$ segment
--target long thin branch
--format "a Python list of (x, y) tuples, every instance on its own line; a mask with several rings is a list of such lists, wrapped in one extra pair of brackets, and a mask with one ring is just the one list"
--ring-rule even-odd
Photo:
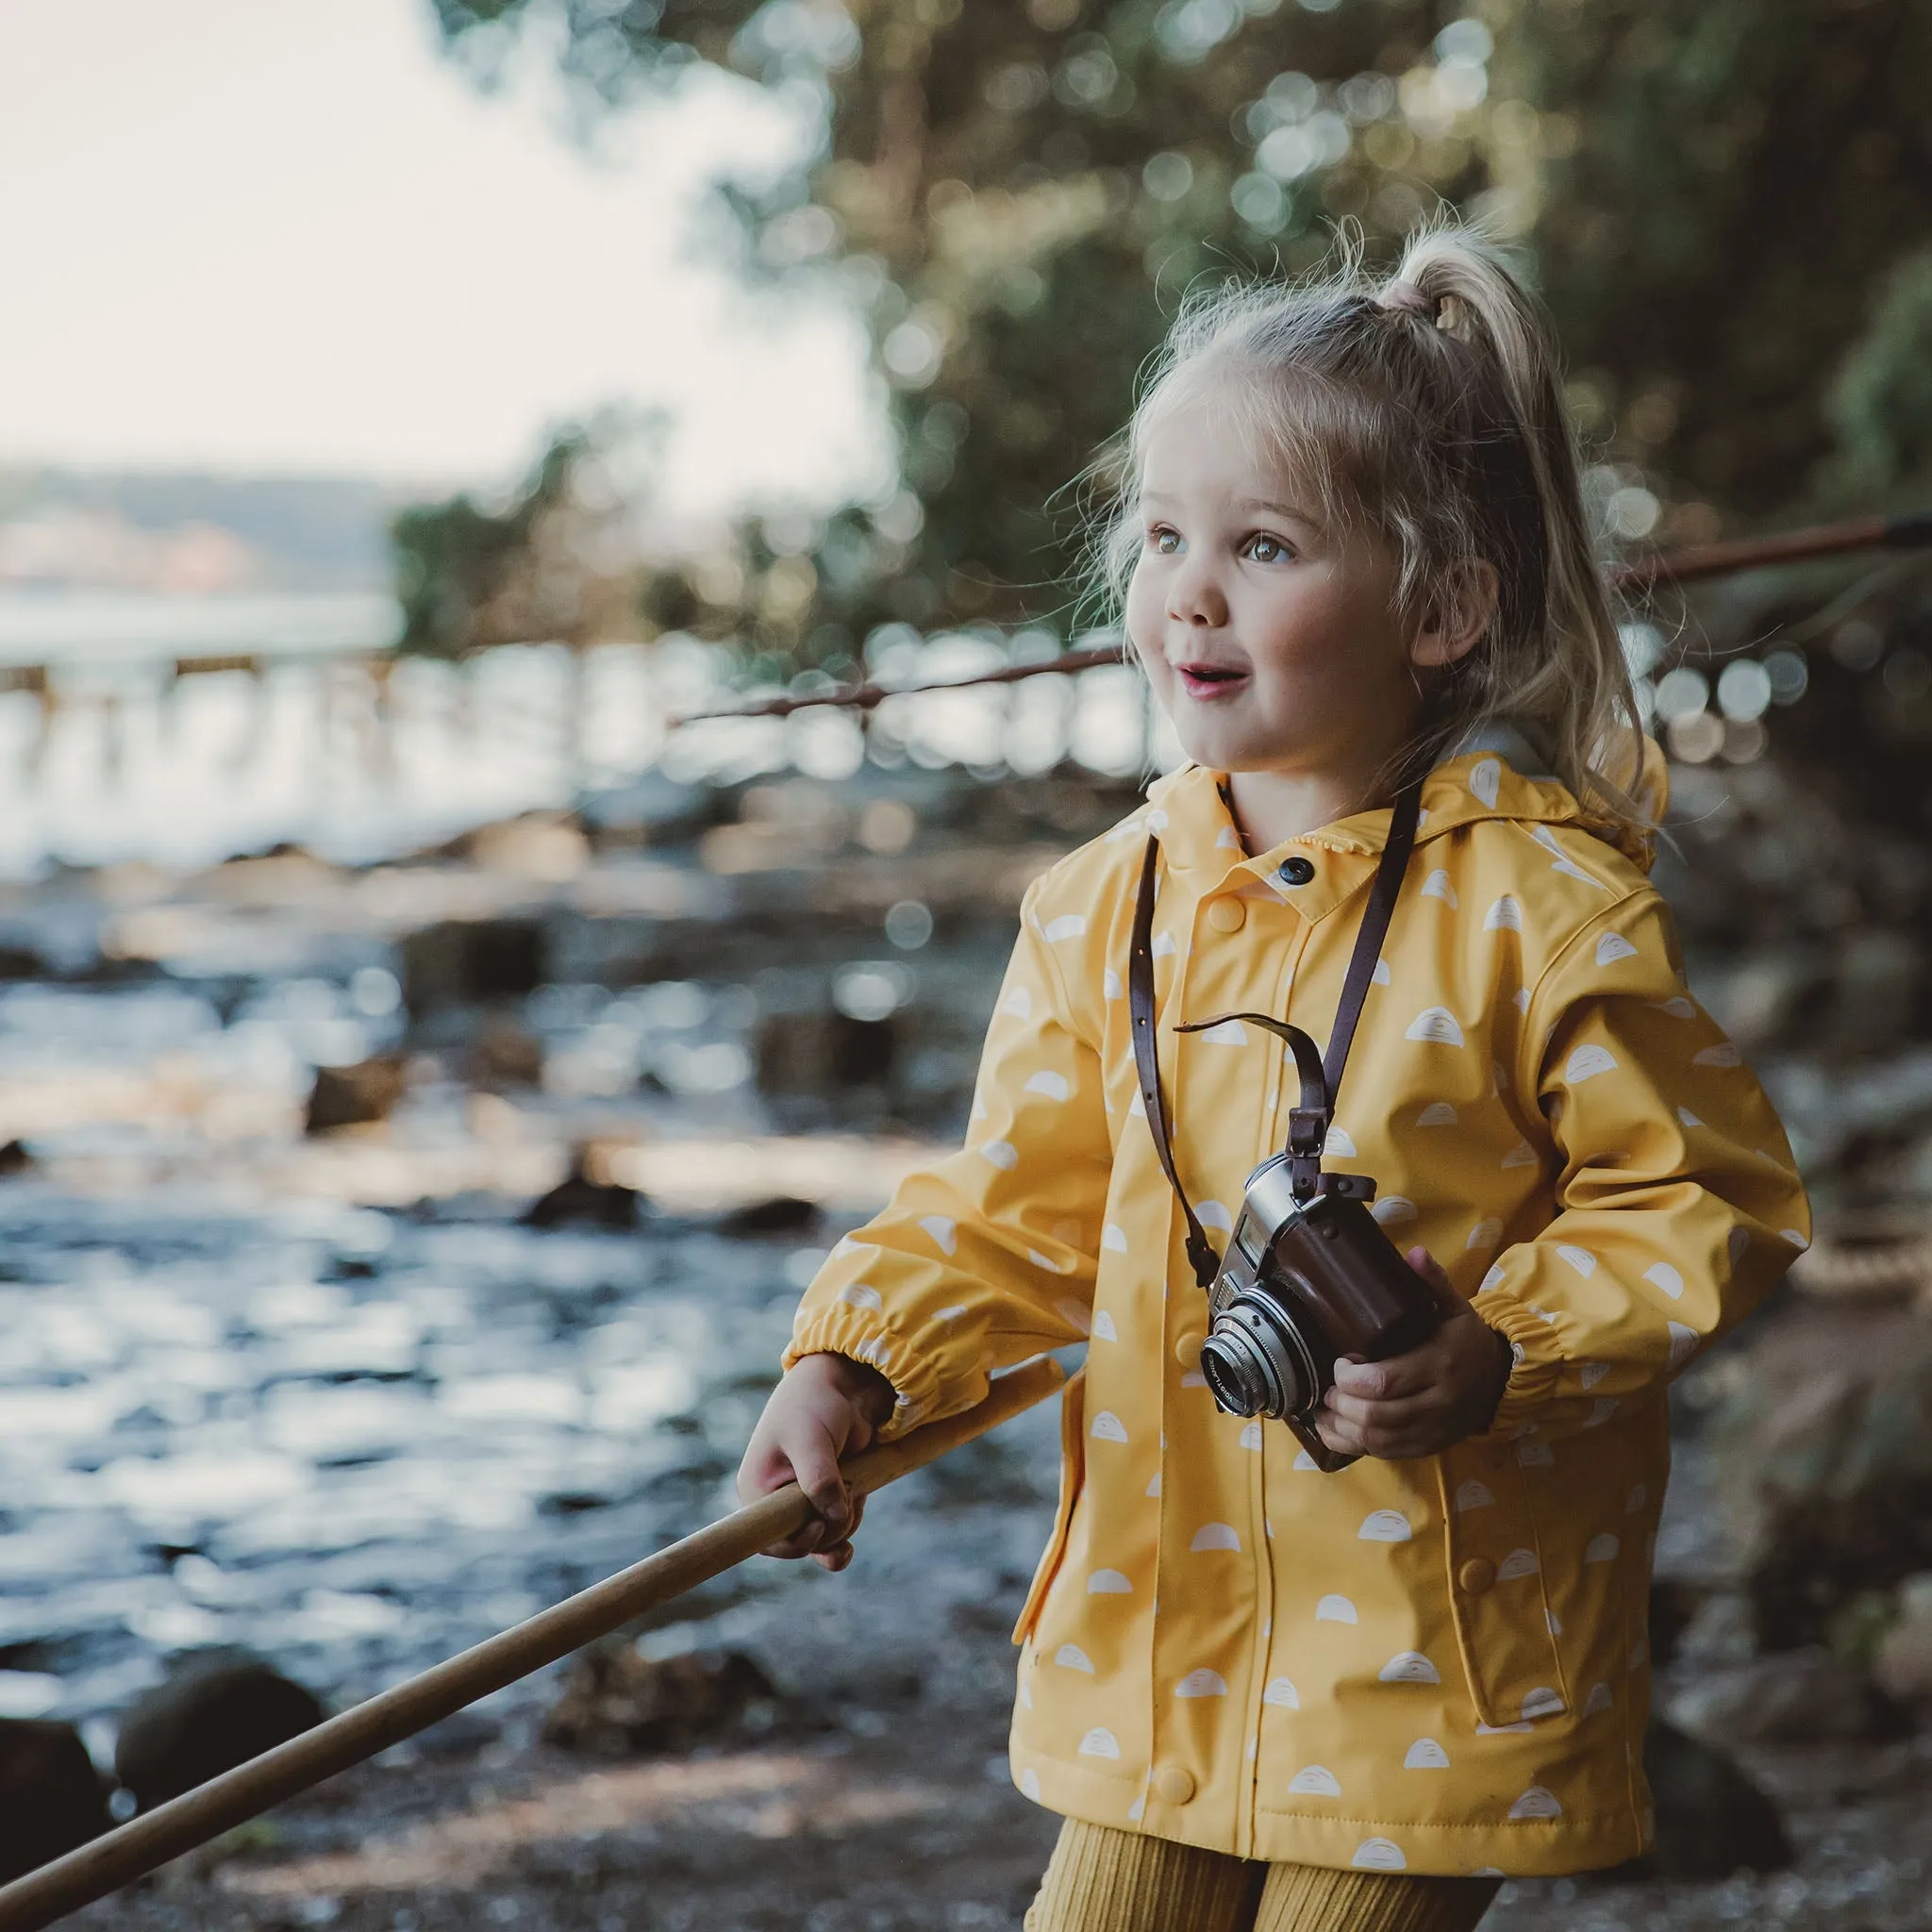
[[(1932, 511), (1890, 517), (1874, 517), (1774, 536), (1697, 546), (1613, 566), (1608, 573), (1613, 587), (1626, 595), (1641, 595), (1664, 583), (1677, 584), (1751, 570), (1875, 549), (1907, 549), (1932, 546)], [(871, 682), (816, 693), (777, 696), (739, 707), (693, 713), (675, 722), (678, 725), (728, 719), (785, 717), (803, 709), (827, 707), (869, 711), (890, 697), (1008, 684), (1044, 675), (1069, 675), (1124, 661), (1121, 645), (1078, 649), (1048, 659), (1008, 666), (957, 679), (896, 688)]]

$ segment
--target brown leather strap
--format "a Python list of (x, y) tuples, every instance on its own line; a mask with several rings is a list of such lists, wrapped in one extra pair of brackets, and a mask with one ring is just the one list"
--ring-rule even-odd
[(1171, 1139), (1158, 1075), (1151, 936), (1159, 858), (1158, 839), (1150, 833), (1141, 877), (1129, 948), (1128, 991), (1132, 1039), (1141, 1095), (1158, 1157), (1187, 1221), (1187, 1254), (1202, 1289), (1210, 1287), (1219, 1270), (1219, 1259), (1180, 1182), (1174, 1162)]
[(1327, 1105), (1332, 1113), (1361, 1009), (1379, 956), (1419, 825), (1421, 781), (1418, 777), (1397, 794), (1390, 828), (1344, 981), (1324, 1064)]
[[(1199, 1031), (1230, 1018), (1255, 1022), (1290, 1043), (1301, 1079), (1301, 1106), (1290, 1111), (1290, 1179), (1297, 1198), (1307, 1199), (1321, 1185), (1320, 1160), (1343, 1071), (1412, 848), (1419, 822), (1421, 780), (1417, 778), (1397, 794), (1389, 833), (1356, 938), (1325, 1057), (1318, 1065), (1311, 1039), (1292, 1023), (1253, 1013), (1231, 1014), (1175, 1027), (1177, 1031)], [(1211, 1286), (1220, 1262), (1178, 1179), (1158, 1074), (1151, 940), (1159, 857), (1158, 838), (1149, 834), (1129, 946), (1128, 993), (1131, 1029), (1140, 1091), (1158, 1156), (1187, 1219), (1189, 1259), (1203, 1289)]]

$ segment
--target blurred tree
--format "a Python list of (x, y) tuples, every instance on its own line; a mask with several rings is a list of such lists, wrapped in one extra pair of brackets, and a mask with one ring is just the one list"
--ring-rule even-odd
[(613, 474), (620, 453), (649, 458), (661, 440), (661, 422), (607, 419), (558, 430), (526, 478), (498, 508), (479, 504), (469, 494), (404, 508), (391, 520), (389, 542), (404, 624), (400, 648), (406, 653), (454, 658), (495, 644), (525, 641), (591, 642), (639, 634), (641, 571), (636, 524), (635, 482)]
[(586, 104), (615, 108), (705, 59), (819, 101), (824, 145), (797, 177), (756, 197), (739, 193), (746, 265), (770, 275), (840, 275), (866, 309), (894, 415), (904, 488), (884, 505), (848, 509), (818, 532), (746, 526), (732, 559), (712, 559), (646, 595), (653, 614), (741, 641), (749, 672), (852, 667), (870, 630), (893, 618), (925, 628), (1068, 611), (1079, 563), (1079, 520), (1067, 489), (1126, 416), (1135, 377), (1184, 288), (1205, 274), (1303, 271), (1327, 252), (1337, 219), (1356, 222), (1377, 255), (1439, 204), (1479, 214), (1526, 242), (1573, 357), (1577, 420), (1606, 458), (1594, 475), (1612, 537), (1686, 541), (1921, 480), (1932, 441), (1932, 385), (1924, 376), (1932, 269), (1897, 266), (1932, 242), (1932, 135), (1916, 97), (1932, 62), (1932, 9), (1908, 0), (430, 0), (452, 54), (486, 79), (532, 19), (561, 19), (559, 63)]

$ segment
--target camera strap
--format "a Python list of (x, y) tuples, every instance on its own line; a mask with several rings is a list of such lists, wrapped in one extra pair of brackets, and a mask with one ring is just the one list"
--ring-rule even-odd
[[(1254, 1023), (1285, 1041), (1294, 1055), (1301, 1084), (1301, 1106), (1291, 1110), (1288, 1154), (1291, 1184), (1297, 1198), (1308, 1199), (1319, 1188), (1321, 1155), (1350, 1048), (1420, 824), (1420, 778), (1399, 792), (1342, 987), (1325, 1058), (1318, 1058), (1312, 1040), (1302, 1028), (1269, 1015), (1237, 1012), (1175, 1027), (1176, 1032), (1199, 1031), (1234, 1019)], [(1180, 1183), (1174, 1160), (1170, 1127), (1158, 1075), (1152, 947), (1152, 928), (1159, 859), (1158, 839), (1150, 833), (1141, 876), (1129, 948), (1127, 986), (1133, 1046), (1141, 1095), (1158, 1159), (1187, 1219), (1187, 1255), (1202, 1288), (1211, 1287), (1221, 1262)]]

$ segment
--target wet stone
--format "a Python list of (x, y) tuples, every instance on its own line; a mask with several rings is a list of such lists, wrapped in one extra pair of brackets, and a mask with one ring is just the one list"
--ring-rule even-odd
[(403, 1061), (398, 1057), (387, 1056), (344, 1066), (325, 1066), (317, 1069), (304, 1121), (307, 1133), (314, 1135), (348, 1126), (375, 1124), (387, 1119), (404, 1096), (407, 1083)]
[(320, 1724), (325, 1714), (313, 1693), (243, 1651), (224, 1649), (186, 1657), (164, 1683), (137, 1702), (123, 1723), (115, 1748), (115, 1774), (144, 1811)]
[(78, 1733), (69, 1724), (41, 1720), (0, 1720), (0, 1883), (4, 1883), (83, 1843), (108, 1826), (104, 1789)]
[(757, 1735), (769, 1731), (789, 1705), (758, 1662), (741, 1651), (699, 1650), (653, 1661), (629, 1643), (593, 1646), (572, 1662), (563, 1691), (543, 1722), (543, 1741), (594, 1756), (620, 1757), (642, 1753), (687, 1750), (699, 1741), (727, 1734)]

